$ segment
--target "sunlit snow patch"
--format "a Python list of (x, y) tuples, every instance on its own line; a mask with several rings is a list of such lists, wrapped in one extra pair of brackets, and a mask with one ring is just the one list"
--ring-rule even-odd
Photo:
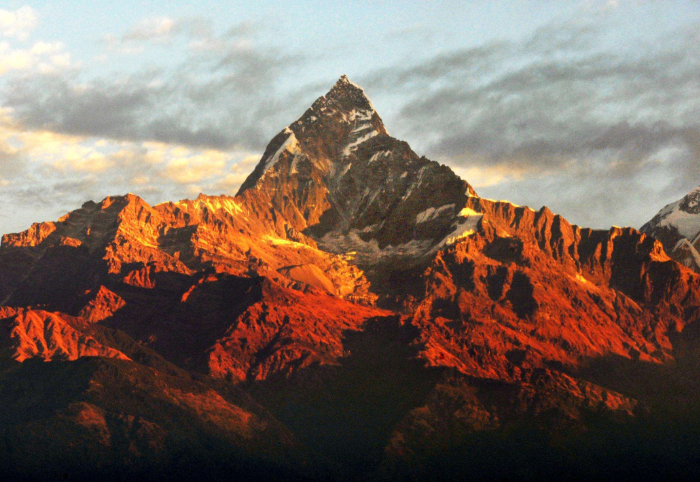
[(478, 213), (467, 206), (460, 211), (459, 216), (465, 219), (457, 224), (453, 232), (446, 236), (433, 250), (434, 251), (443, 247), (452, 245), (461, 239), (471, 236), (476, 232), (479, 223), (483, 217), (483, 213)]
[(277, 164), (283, 152), (288, 151), (293, 154), (295, 154), (299, 151), (297, 138), (296, 137), (292, 130), (287, 127), (283, 132), (289, 135), (282, 145), (280, 147), (275, 154), (268, 159), (265, 164), (265, 171), (269, 170), (272, 167)]

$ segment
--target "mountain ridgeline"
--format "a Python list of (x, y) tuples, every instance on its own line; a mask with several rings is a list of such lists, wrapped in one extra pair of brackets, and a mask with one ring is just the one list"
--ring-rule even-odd
[(567, 478), (586, 480), (632, 477), (643, 480), (659, 473), (700, 476), (700, 466), (690, 462), (700, 451), (682, 441), (699, 431), (700, 289), (698, 231), (687, 222), (698, 210), (697, 194), (666, 208), (640, 231), (628, 227), (594, 230), (573, 225), (550, 211), (485, 199), (447, 167), (415, 154), (407, 143), (393, 138), (363, 90), (343, 75), (331, 90), (274, 138), (236, 196), (206, 196), (152, 206), (133, 194), (87, 203), (54, 222), (36, 224), (23, 233), (3, 235), (0, 250), (0, 398), (7, 409), (0, 417), (0, 471), (16, 478), (73, 475), (90, 478), (200, 479), (207, 476), (257, 480), (440, 480), (456, 476), (481, 480)]

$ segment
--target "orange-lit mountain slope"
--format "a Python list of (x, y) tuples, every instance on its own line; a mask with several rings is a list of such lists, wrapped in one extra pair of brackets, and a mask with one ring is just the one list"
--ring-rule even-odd
[[(236, 196), (209, 196), (152, 206), (133, 194), (86, 203), (55, 222), (36, 224), (23, 233), (4, 235), (0, 249), (0, 340), (7, 377), (19, 376), (40, 360), (60, 364), (61, 377), (122, 387), (147, 383), (197, 419), (226, 427), (227, 412), (249, 417), (226, 404), (226, 390), (247, 390), (271, 413), (268, 420), (294, 436), (295, 457), (306, 449), (347, 479), (417, 474), (441, 464), (440, 452), (458, 457), (491, 444), (509, 446), (522, 429), (566, 439), (569, 434), (622, 426), (698, 402), (695, 363), (699, 358), (700, 275), (668, 257), (661, 242), (629, 227), (594, 230), (572, 225), (546, 208), (537, 211), (506, 202), (486, 200), (447, 167), (415, 154), (407, 143), (391, 137), (365, 92), (344, 76), (298, 119), (275, 136)], [(126, 416), (77, 392), (70, 399), (88, 405), (87, 416), (60, 406), (50, 413), (66, 427)], [(160, 375), (197, 379), (196, 395), (152, 381)], [(74, 372), (77, 362), (113, 371), (116, 378), (99, 379)], [(164, 433), (154, 429), (143, 440), (157, 445)], [(6, 388), (3, 400), (25, 400)], [(145, 407), (136, 404), (128, 416), (137, 418)], [(278, 439), (271, 451), (289, 448)], [(54, 368), (36, 371), (41, 379)]]

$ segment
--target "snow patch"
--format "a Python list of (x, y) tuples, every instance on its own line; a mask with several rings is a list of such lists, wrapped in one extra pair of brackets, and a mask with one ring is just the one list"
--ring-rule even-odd
[(698, 241), (700, 241), (700, 233), (698, 233), (691, 241), (691, 243), (693, 246), (697, 246), (698, 245)]
[(476, 233), (479, 223), (482, 219), (484, 213), (478, 213), (468, 208), (463, 208), (459, 215), (465, 219), (457, 223), (455, 229), (431, 250), (436, 251), (442, 247), (449, 246), (459, 241)]
[(359, 110), (357, 111), (353, 110), (353, 114), (354, 112), (356, 120), (363, 121), (370, 121), (375, 113), (374, 109), (368, 109), (370, 110), (364, 109), (366, 110)]
[(380, 248), (376, 239), (372, 239), (368, 241), (363, 240), (360, 236), (360, 231), (353, 229), (347, 233), (343, 233), (335, 231), (328, 233), (318, 241), (321, 248), (334, 253), (356, 253), (357, 258), (360, 262), (370, 264), (382, 261), (388, 258), (419, 257), (427, 253), (432, 243), (430, 239), (424, 240), (413, 240), (396, 246), (390, 245)]
[(681, 236), (688, 239), (692, 239), (700, 234), (700, 214), (688, 213), (680, 208), (682, 199), (669, 205), (662, 209), (657, 216), (662, 217), (657, 226), (663, 227), (675, 228)]
[(482, 216), (470, 216), (467, 220), (459, 224), (454, 232), (447, 236), (445, 240), (445, 244), (449, 246), (455, 243), (459, 240), (473, 235), (476, 231), (479, 222)]
[(586, 290), (591, 291), (598, 291), (599, 289), (596, 285), (577, 272), (577, 273), (573, 276), (566, 274), (569, 278), (578, 282), (585, 287)]
[(681, 239), (676, 245), (673, 250), (673, 254), (684, 253), (691, 255), (682, 258), (682, 264), (694, 270), (696, 267), (700, 267), (700, 254), (690, 242), (686, 239)]
[(243, 211), (242, 207), (237, 203), (231, 199), (211, 198), (207, 198), (206, 204), (210, 207), (215, 210), (223, 209), (225, 211), (234, 216), (239, 213), (242, 213)]
[(417, 214), (416, 219), (416, 224), (423, 223), (429, 221), (438, 217), (445, 211), (450, 209), (454, 209), (455, 204), (447, 204), (449, 205), (444, 205), (437, 208), (431, 207)]
[(681, 248), (684, 244), (688, 243), (688, 240), (683, 238), (681, 239), (679, 239), (677, 243), (675, 245), (672, 251), (675, 251)]
[(277, 164), (278, 161), (283, 152), (288, 151), (292, 154), (297, 154), (299, 150), (298, 140), (292, 130), (288, 127), (286, 127), (283, 132), (289, 136), (287, 138), (274, 155), (269, 158), (265, 163), (264, 171), (268, 171), (272, 167)]
[(294, 156), (291, 167), (290, 168), (290, 174), (294, 174), (298, 173), (298, 168), (297, 170), (298, 163), (300, 159), (300, 156)]
[(363, 143), (379, 134), (379, 132), (373, 129), (372, 131), (358, 138), (346, 146), (343, 151), (343, 156), (347, 157)]
[[(225, 197), (213, 197), (201, 195), (198, 198), (192, 201), (188, 200), (182, 200), (173, 204), (185, 212), (190, 212), (190, 208), (199, 209), (207, 209), (212, 212), (218, 212), (223, 211), (233, 216), (237, 215), (244, 212), (242, 206), (236, 202), (233, 198)], [(162, 203), (155, 206), (156, 207), (167, 205), (169, 203)]]
[(380, 157), (385, 157), (390, 154), (390, 151), (379, 151), (381, 152), (377, 152), (371, 156), (371, 157), (368, 161), (368, 163), (371, 163), (375, 161)]
[(425, 173), (428, 168), (428, 165), (422, 167), (419, 171), (415, 181), (411, 184), (405, 195), (402, 197), (402, 201), (408, 199), (412, 194), (418, 186), (422, 184)]
[(345, 165), (339, 170), (336, 169), (336, 165), (334, 163), (331, 167), (331, 178), (338, 180), (344, 177), (350, 169), (352, 165), (352, 163), (347, 163), (349, 164)]
[(467, 218), (471, 216), (480, 216), (483, 214), (478, 212), (477, 212), (468, 207), (464, 207), (460, 212), (458, 216)]

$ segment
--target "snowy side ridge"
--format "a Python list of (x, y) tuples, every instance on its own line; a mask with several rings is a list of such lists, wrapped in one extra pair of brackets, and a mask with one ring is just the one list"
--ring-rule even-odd
[(681, 239), (674, 248), (672, 254), (676, 255), (680, 262), (691, 269), (696, 269), (700, 268), (700, 254), (690, 242), (686, 239)]
[(455, 205), (454, 203), (441, 206), (437, 208), (431, 207), (421, 212), (416, 215), (416, 224), (420, 224), (431, 220), (441, 216), (446, 210), (454, 209)]
[(359, 137), (352, 141), (344, 148), (343, 152), (343, 156), (347, 157), (354, 151), (363, 143), (379, 134), (379, 132), (375, 130), (371, 130), (371, 131), (362, 136)]
[(267, 159), (264, 167), (264, 171), (267, 171), (275, 165), (276, 165), (280, 158), (283, 152), (288, 151), (293, 154), (297, 154), (299, 150), (298, 141), (293, 131), (287, 126), (282, 133), (288, 134), (287, 138), (274, 155)]
[(654, 223), (654, 227), (660, 227), (675, 228), (682, 237), (691, 240), (700, 234), (700, 213), (696, 213), (688, 212), (687, 209), (692, 209), (697, 208), (700, 201), (700, 193), (697, 189), (689, 195), (680, 200), (665, 206), (656, 216), (657, 221)]
[(700, 186), (679, 200), (663, 207), (649, 222), (642, 226), (641, 231), (658, 239), (663, 243), (666, 251), (678, 262), (700, 273)]

